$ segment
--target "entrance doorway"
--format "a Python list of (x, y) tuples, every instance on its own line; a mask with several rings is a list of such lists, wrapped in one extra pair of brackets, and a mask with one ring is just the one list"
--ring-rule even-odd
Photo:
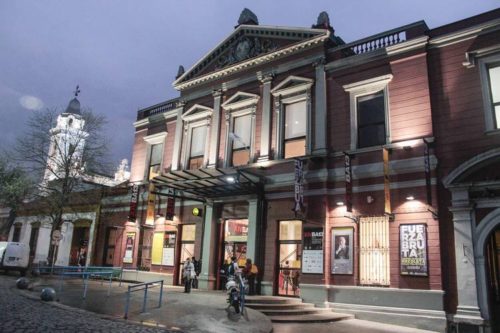
[(113, 266), (114, 264), (115, 252), (117, 237), (117, 232), (118, 232), (116, 227), (108, 227), (106, 231), (106, 240), (104, 249), (103, 262), (103, 266)]
[(300, 297), (300, 276), (302, 260), (302, 221), (298, 220), (291, 220), (287, 221), (279, 221), (279, 239), (278, 243), (279, 249), (278, 271), (279, 270), (277, 285), (278, 285), (278, 295), (285, 296), (291, 296)]
[(37, 245), (39, 233), (39, 224), (32, 224), (32, 226), (29, 243), (29, 248), (30, 246), (29, 253), (29, 263), (31, 266), (33, 262), (36, 254)]
[(86, 266), (88, 247), (90, 229), (89, 227), (74, 227), (70, 253), (70, 266)]
[(230, 262), (232, 256), (236, 257), (237, 262), (239, 267), (244, 267), (246, 262), (247, 256), (247, 248), (248, 226), (248, 219), (226, 219), (224, 229), (224, 261)]
[[(195, 254), (195, 246), (196, 224), (188, 224), (182, 225), (181, 234), (181, 246), (180, 255), (178, 259), (181, 262), (179, 263), (180, 269), (178, 270), (177, 285), (183, 285), (182, 280), (183, 263), (185, 262), (187, 258), (192, 258)], [(198, 260), (200, 258), (195, 258)]]
[(492, 332), (500, 332), (500, 226), (497, 226), (492, 232), (486, 244), (486, 256), (487, 274), (489, 303)]

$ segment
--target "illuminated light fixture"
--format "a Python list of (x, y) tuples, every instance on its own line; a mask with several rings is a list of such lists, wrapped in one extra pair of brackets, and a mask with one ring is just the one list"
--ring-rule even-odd
[(394, 143), (395, 146), (399, 148), (403, 148), (405, 150), (409, 150), (422, 142), (421, 139), (415, 139), (413, 140), (402, 141), (400, 142)]
[(335, 205), (340, 206), (344, 206), (344, 202), (340, 201), (339, 201), (335, 203), (337, 204)]
[(412, 195), (408, 195), (406, 198), (407, 201), (410, 201), (415, 200), (415, 197)]
[(230, 183), (234, 183), (235, 182), (235, 178), (232, 176), (227, 176), (226, 178), (225, 176), (225, 180)]

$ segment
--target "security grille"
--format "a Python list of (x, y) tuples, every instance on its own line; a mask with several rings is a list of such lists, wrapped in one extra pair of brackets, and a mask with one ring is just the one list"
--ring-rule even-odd
[(360, 283), (363, 285), (371, 285), (390, 286), (390, 267), (389, 244), (389, 216), (380, 216), (378, 217), (364, 217), (360, 219)]

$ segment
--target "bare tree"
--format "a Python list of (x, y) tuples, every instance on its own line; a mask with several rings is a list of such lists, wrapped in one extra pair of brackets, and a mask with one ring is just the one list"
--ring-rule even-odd
[[(44, 211), (52, 222), (52, 233), (56, 230), (60, 230), (63, 223), (63, 213), (72, 209), (70, 202), (80, 195), (84, 200), (89, 196), (83, 194), (87, 190), (95, 188), (95, 185), (102, 185), (106, 178), (102, 176), (110, 169), (106, 162), (107, 150), (107, 142), (102, 131), (106, 121), (105, 116), (93, 114), (89, 109), (80, 111), (79, 103), (75, 98), (65, 112), (61, 113), (54, 109), (34, 112), (29, 120), (26, 133), (18, 139), (16, 149), (18, 159), (31, 174), (40, 179), (34, 200), (44, 204)], [(78, 107), (77, 112), (71, 112), (71, 105), (75, 100)], [(49, 252), (49, 261), (53, 250), (52, 246)]]

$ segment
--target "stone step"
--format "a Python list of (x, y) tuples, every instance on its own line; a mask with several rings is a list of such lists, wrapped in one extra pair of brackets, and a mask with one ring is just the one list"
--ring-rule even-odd
[(245, 306), (247, 306), (251, 308), (259, 311), (266, 310), (291, 310), (295, 309), (314, 308), (314, 304), (304, 303), (285, 303), (281, 304), (259, 303), (245, 303)]
[(296, 309), (277, 310), (275, 309), (260, 309), (259, 311), (264, 314), (270, 317), (271, 318), (274, 316), (292, 316), (310, 314), (332, 313), (332, 309), (328, 308), (327, 308), (326, 308), (304, 307), (306, 308)]
[(302, 315), (290, 316), (286, 315), (278, 316), (269, 316), (272, 322), (281, 323), (314, 323), (329, 322), (333, 322), (343, 320), (354, 319), (354, 315), (334, 313), (332, 312), (330, 313), (306, 314)]
[(254, 303), (263, 304), (295, 304), (300, 303), (303, 301), (299, 298), (280, 297), (270, 296), (246, 296), (244, 301), (248, 304), (256, 304)]

